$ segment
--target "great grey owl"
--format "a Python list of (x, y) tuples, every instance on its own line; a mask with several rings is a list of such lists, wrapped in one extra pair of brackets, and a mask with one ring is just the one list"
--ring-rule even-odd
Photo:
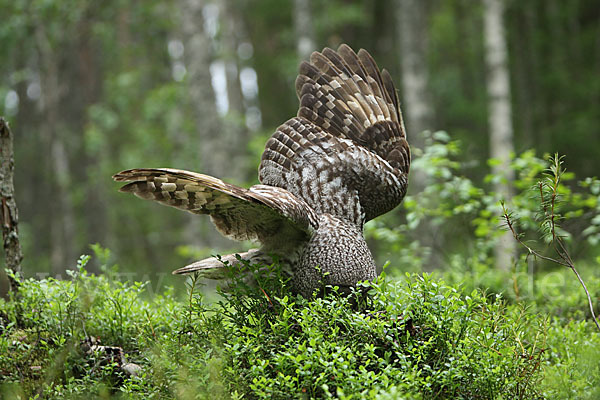
[[(267, 142), (258, 171), (261, 184), (245, 189), (199, 173), (167, 168), (147, 168), (127, 170), (114, 175), (116, 181), (129, 182), (120, 190), (197, 214), (208, 214), (218, 230), (225, 236), (238, 240), (254, 240), (260, 243), (260, 248), (221, 258), (234, 265), (241, 260), (268, 263), (274, 255), (291, 270), (292, 290), (306, 296), (328, 284), (347, 288), (376, 277), (376, 265), (363, 235), (363, 227), (366, 222), (393, 209), (405, 197), (410, 161), (410, 152), (395, 87), (386, 69), (380, 71), (370, 54), (362, 49), (356, 54), (348, 45), (341, 45), (337, 52), (329, 48), (311, 54), (310, 62), (302, 62), (296, 82), (296, 91), (300, 101), (298, 115), (280, 126)], [(174, 271), (179, 274), (223, 268), (223, 263), (216, 258), (208, 258)]]

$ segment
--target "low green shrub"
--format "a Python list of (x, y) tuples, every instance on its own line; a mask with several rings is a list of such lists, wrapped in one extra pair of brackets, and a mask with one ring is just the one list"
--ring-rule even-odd
[[(335, 290), (323, 298), (306, 299), (290, 296), (268, 298), (257, 291), (253, 301), (263, 304), (262, 310), (257, 314), (255, 306), (237, 310), (247, 317), (229, 326), (233, 335), (224, 345), (230, 361), (225, 373), (233, 389), (248, 396), (262, 398), (310, 397), (375, 398), (379, 393), (392, 391), (408, 398), (527, 398), (535, 398), (539, 378), (538, 367), (543, 351), (540, 347), (544, 332), (544, 323), (519, 306), (507, 307), (499, 297), (490, 301), (477, 290), (467, 295), (427, 275), (407, 275), (402, 281), (389, 281), (383, 276), (376, 282), (363, 287), (369, 295), (340, 296)], [(228, 296), (237, 298), (240, 292)], [(246, 291), (244, 298), (252, 297)]]
[[(398, 280), (382, 277), (350, 295), (340, 295), (335, 287), (323, 296), (307, 299), (292, 295), (286, 288), (284, 279), (275, 266), (254, 275), (258, 284), (250, 285), (240, 279), (229, 285), (229, 290), (218, 303), (208, 304), (197, 289), (198, 280), (192, 279), (186, 298), (175, 299), (172, 289), (149, 300), (143, 284), (118, 282), (107, 275), (96, 276), (86, 273), (84, 259), (68, 281), (27, 279), (22, 281), (17, 298), (0, 303), (3, 311), (0, 320), (0, 393), (6, 397), (72, 398), (91, 393), (102, 398), (118, 396), (126, 398), (307, 398), (378, 399), (395, 398), (418, 399), (520, 399), (542, 398), (542, 389), (552, 390), (541, 384), (543, 367), (551, 374), (564, 374), (545, 343), (549, 322), (518, 304), (507, 305), (500, 296), (486, 296), (476, 289), (469, 293), (426, 275), (409, 274)], [(81, 350), (82, 342), (98, 337), (103, 345), (121, 347), (128, 361), (142, 366), (139, 376), (128, 376), (115, 363), (103, 364)]]
[(543, 392), (547, 398), (556, 399), (568, 399), (591, 400), (600, 398), (600, 336), (597, 332), (593, 323), (585, 321), (581, 322), (571, 321), (563, 325), (556, 319), (548, 331), (547, 345), (548, 351), (547, 357), (543, 365), (543, 370), (545, 378), (541, 385)]

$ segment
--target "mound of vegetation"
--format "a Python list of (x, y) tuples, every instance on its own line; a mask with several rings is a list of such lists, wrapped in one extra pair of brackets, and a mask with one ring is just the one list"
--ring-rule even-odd
[(259, 284), (250, 288), (242, 280), (232, 283), (220, 302), (207, 304), (191, 282), (186, 300), (176, 299), (172, 289), (151, 299), (144, 295), (144, 284), (119, 282), (108, 274), (94, 276), (83, 268), (88, 257), (82, 259), (71, 280), (22, 280), (17, 297), (2, 304), (0, 340), (0, 373), (2, 395), (12, 397), (69, 398), (91, 393), (104, 397), (119, 395), (128, 398), (286, 398), (440, 398), (541, 398), (542, 365), (548, 353), (546, 341), (549, 321), (532, 314), (520, 305), (508, 305), (498, 296), (487, 297), (478, 290), (466, 293), (426, 274), (412, 275), (393, 281), (384, 276), (349, 296), (339, 295), (335, 287), (322, 297), (307, 299), (289, 293), (276, 267), (267, 273), (254, 271)]

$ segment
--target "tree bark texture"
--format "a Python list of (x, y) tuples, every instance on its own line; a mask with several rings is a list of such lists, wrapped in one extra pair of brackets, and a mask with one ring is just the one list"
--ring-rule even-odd
[[(0, 195), (1, 199), (0, 212), (2, 222), (3, 244), (5, 253), (6, 267), (12, 271), (17, 278), (21, 278), (21, 262), (23, 257), (18, 235), (18, 212), (14, 194), (13, 176), (14, 168), (13, 143), (13, 137), (7, 122), (0, 116), (0, 150), (1, 154), (0, 179)], [(18, 285), (17, 281), (11, 277), (9, 280), (11, 288), (14, 291)]]
[[(503, 22), (504, 6), (503, 0), (484, 0), (484, 28), (485, 60), (487, 68), (488, 119), (490, 138), (490, 156), (500, 162), (491, 168), (493, 173), (504, 178), (496, 184), (495, 190), (501, 198), (508, 202), (512, 196), (512, 182), (514, 178), (514, 173), (510, 168), (510, 156), (514, 152), (511, 107), (511, 98), (506, 39)], [(500, 237), (495, 250), (497, 267), (503, 269), (509, 269), (516, 249), (516, 245), (509, 231)]]
[[(429, 43), (427, 17), (428, 0), (395, 0), (397, 25), (399, 26), (400, 46), (400, 59), (402, 82), (402, 106), (407, 133), (413, 153), (417, 149), (422, 150), (424, 146), (424, 137), (420, 134), (426, 130), (432, 130), (434, 111), (428, 86), (429, 80), (427, 55)], [(444, 241), (444, 234), (435, 226), (428, 221), (423, 221), (417, 228), (415, 233), (422, 245), (432, 250), (428, 262), (432, 269), (443, 265), (445, 261), (443, 255)], [(411, 173), (409, 189), (411, 193), (418, 193), (424, 190), (427, 184), (427, 174), (421, 170), (414, 169)]]

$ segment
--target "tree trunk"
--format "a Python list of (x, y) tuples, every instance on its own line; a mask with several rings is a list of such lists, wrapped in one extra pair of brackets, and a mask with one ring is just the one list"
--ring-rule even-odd
[(537, 90), (533, 74), (535, 62), (535, 48), (532, 44), (533, 31), (531, 25), (531, 16), (535, 11), (535, 7), (530, 1), (513, 6), (512, 14), (508, 14), (507, 23), (510, 24), (507, 30), (508, 36), (508, 44), (515, 52), (513, 69), (511, 73), (512, 78), (515, 83), (513, 96), (514, 104), (519, 111), (515, 116), (515, 131), (520, 137), (520, 143), (526, 148), (533, 148), (537, 143), (535, 135), (536, 130), (534, 126), (535, 100)]
[(248, 141), (248, 133), (245, 122), (245, 108), (240, 79), (240, 68), (237, 52), (241, 35), (244, 31), (238, 9), (232, 4), (232, 0), (221, 1), (222, 8), (221, 19), (223, 26), (222, 44), (227, 86), (227, 94), (229, 107), (225, 127), (224, 141), (229, 144), (229, 156), (236, 161), (230, 164), (228, 170), (220, 172), (225, 173), (237, 183), (244, 182), (249, 178), (247, 171), (248, 163), (247, 145)]
[[(75, 159), (78, 170), (86, 174), (77, 178), (86, 182), (83, 186), (86, 191), (86, 201), (81, 205), (86, 216), (86, 232), (85, 243), (100, 243), (106, 247), (108, 238), (108, 217), (107, 206), (109, 202), (106, 197), (106, 183), (103, 179), (101, 166), (103, 161), (111, 159), (104, 148), (87, 149), (84, 142), (80, 145), (84, 151), (80, 152), (80, 156)], [(77, 59), (78, 63), (74, 64), (77, 70), (71, 76), (72, 81), (71, 85), (81, 88), (82, 92), (82, 97), (78, 104), (73, 104), (73, 111), (81, 115), (86, 115), (87, 108), (101, 99), (102, 82), (103, 74), (101, 68), (102, 52), (94, 38), (91, 29), (93, 22), (90, 18), (85, 18), (78, 25), (78, 37), (76, 43)], [(85, 131), (86, 119), (82, 119), (80, 123), (76, 122), (75, 131)]]
[(297, 53), (300, 60), (308, 60), (312, 52), (316, 49), (310, 4), (310, 0), (294, 0), (294, 8), (293, 13), (296, 38)]
[(16, 279), (9, 277), (9, 281), (11, 290), (15, 291), (18, 285), (17, 281), (21, 276), (21, 263), (23, 256), (21, 250), (18, 234), (18, 212), (14, 195), (13, 174), (14, 170), (13, 139), (12, 134), (7, 123), (4, 118), (0, 117), (0, 155), (1, 159), (0, 172), (0, 195), (1, 199), (0, 210), (0, 214), (2, 223), (3, 245), (5, 253), (6, 267), (12, 271)]
[(456, 23), (456, 40), (453, 44), (456, 49), (457, 57), (455, 62), (460, 63), (461, 67), (460, 79), (461, 87), (461, 96), (467, 99), (471, 102), (476, 102), (476, 88), (479, 84), (478, 80), (473, 78), (476, 77), (480, 67), (479, 60), (474, 63), (473, 58), (469, 56), (469, 46), (476, 34), (473, 31), (472, 25), (462, 22), (467, 21), (472, 17), (468, 14), (472, 7), (472, 0), (458, 0), (453, 2), (452, 15), (455, 21), (461, 21)]
[[(400, 58), (402, 81), (402, 105), (407, 135), (411, 145), (411, 151), (415, 154), (424, 148), (424, 138), (421, 133), (426, 130), (432, 130), (433, 116), (433, 108), (428, 87), (429, 78), (427, 57), (428, 45), (427, 0), (396, 0), (396, 16), (400, 39)], [(444, 237), (442, 230), (427, 221), (422, 221), (414, 233), (422, 245), (431, 249), (431, 255), (427, 263), (430, 269), (442, 266), (444, 262), (443, 250)], [(409, 189), (412, 193), (418, 193), (422, 191), (427, 183), (427, 176), (423, 171), (414, 169), (411, 173)]]
[(56, 275), (66, 269), (68, 260), (74, 260), (75, 226), (75, 221), (73, 205), (70, 197), (71, 175), (68, 156), (59, 125), (60, 98), (62, 89), (59, 83), (59, 67), (56, 53), (53, 49), (42, 23), (39, 23), (35, 30), (37, 48), (41, 63), (40, 67), (41, 101), (42, 106), (43, 122), (40, 133), (48, 147), (50, 162), (49, 166), (54, 192), (47, 197), (53, 200), (47, 203), (51, 217), (51, 252), (50, 257), (52, 270)]
[[(490, 135), (490, 156), (500, 162), (492, 167), (492, 172), (504, 179), (497, 182), (495, 188), (496, 193), (505, 201), (509, 201), (512, 196), (512, 183), (514, 179), (514, 173), (510, 168), (510, 156), (514, 152), (511, 107), (511, 100), (506, 39), (503, 24), (504, 5), (503, 0), (484, 0), (484, 25), (485, 59), (488, 72), (487, 87), (489, 101), (488, 119)], [(509, 231), (500, 237), (495, 249), (496, 261), (497, 268), (506, 270), (510, 268), (516, 248), (517, 247)]]
[(197, 133), (200, 140), (200, 146), (199, 150), (201, 161), (201, 170), (205, 173), (212, 175), (222, 174), (229, 167), (228, 146), (220, 137), (222, 126), (215, 102), (215, 95), (212, 85), (210, 70), (212, 59), (212, 48), (210, 39), (204, 29), (203, 10), (206, 2), (202, 0), (181, 0), (181, 10), (183, 41), (185, 50), (184, 59), (188, 76), (187, 80), (191, 102), (196, 121)]
[(421, 0), (396, 0), (397, 16), (401, 46), (400, 59), (402, 70), (402, 83), (403, 109), (407, 131), (410, 132), (411, 146), (417, 148), (423, 148), (423, 139), (419, 134), (424, 131), (432, 129), (433, 117), (433, 109), (428, 88), (428, 71), (427, 52), (429, 39), (428, 35), (427, 12), (427, 1)]
[[(197, 131), (193, 137), (189, 139), (191, 146), (199, 146), (200, 162), (199, 170), (203, 173), (219, 177), (229, 174), (231, 164), (237, 161), (231, 157), (231, 145), (221, 135), (223, 131), (222, 121), (217, 111), (215, 94), (212, 84), (210, 66), (213, 59), (211, 39), (205, 29), (203, 11), (206, 6), (205, 0), (180, 0), (181, 8), (181, 29), (184, 47), (184, 60), (187, 72), (187, 83), (191, 104), (195, 118)], [(200, 240), (204, 245), (212, 248), (228, 246), (229, 241), (222, 238), (211, 225), (207, 218), (190, 218), (185, 234), (190, 244), (196, 243)]]
[(221, 6), (220, 20), (223, 25), (221, 38), (223, 51), (222, 55), (226, 65), (227, 89), (229, 108), (230, 111), (243, 112), (244, 108), (243, 97), (239, 77), (239, 65), (237, 53), (238, 47), (240, 43), (240, 38), (244, 38), (245, 30), (242, 26), (243, 22), (240, 17), (238, 8), (233, 4), (234, 0), (228, 0), (220, 2)]

